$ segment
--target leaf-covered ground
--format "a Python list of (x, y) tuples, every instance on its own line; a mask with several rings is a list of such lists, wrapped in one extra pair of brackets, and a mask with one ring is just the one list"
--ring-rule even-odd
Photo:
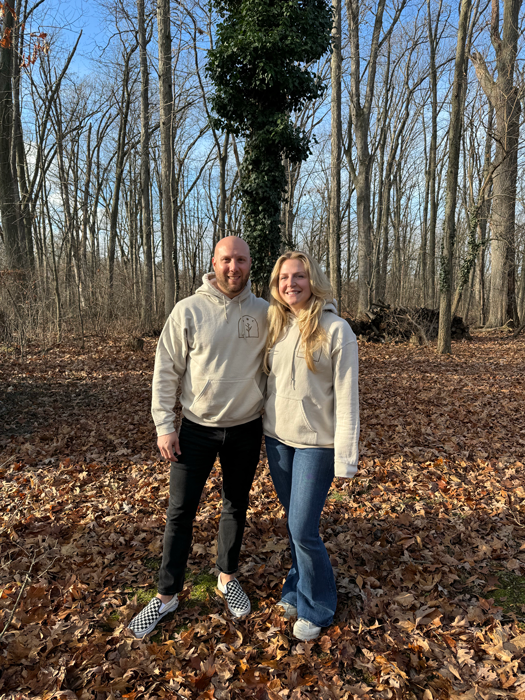
[(144, 353), (133, 353), (116, 343), (95, 341), (84, 351), (62, 345), (44, 353), (33, 347), (22, 360), (5, 348), (0, 351), (0, 699), (213, 698), (302, 699), (451, 698), (457, 700), (525, 699), (525, 482), (525, 340), (478, 336), (472, 342), (455, 344), (453, 357), (437, 357), (433, 348), (361, 345), (360, 349), (362, 456), (358, 476), (351, 482), (336, 480), (324, 512), (321, 529), (338, 576), (339, 602), (335, 623), (317, 642), (299, 643), (291, 637), (291, 624), (274, 610), (289, 561), (283, 513), (276, 499), (263, 453), (254, 485), (242, 557), (241, 577), (255, 609), (246, 621), (232, 621), (215, 589), (214, 554), (220, 506), (220, 468), (213, 472), (202, 499), (182, 604), (147, 640), (138, 642), (125, 628), (131, 617), (155, 592), (168, 490), (168, 467), (157, 458), (149, 407), (154, 341), (147, 341)]

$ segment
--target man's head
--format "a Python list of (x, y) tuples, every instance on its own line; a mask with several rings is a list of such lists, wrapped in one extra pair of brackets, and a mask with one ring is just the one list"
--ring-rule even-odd
[(235, 236), (229, 236), (220, 240), (216, 245), (212, 262), (216, 277), (216, 282), (220, 291), (230, 298), (234, 297), (241, 293), (248, 281), (251, 264), (251, 260), (249, 248), (245, 241)]

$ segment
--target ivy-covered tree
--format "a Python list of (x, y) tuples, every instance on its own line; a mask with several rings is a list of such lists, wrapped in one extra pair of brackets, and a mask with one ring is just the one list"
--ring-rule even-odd
[(208, 52), (207, 71), (215, 86), (212, 105), (216, 115), (214, 119), (217, 128), (246, 139), (240, 184), (243, 207), (244, 236), (250, 247), (253, 261), (252, 279), (260, 289), (267, 284), (271, 269), (280, 252), (280, 207), (285, 195), (286, 182), (283, 157), (294, 163), (305, 160), (310, 153), (309, 139), (305, 132), (295, 126), (291, 120), (291, 113), (302, 108), (307, 101), (318, 98), (326, 87), (315, 73), (307, 69), (308, 65), (316, 61), (329, 49), (332, 23), (332, 9), (326, 0), (211, 0), (221, 20), (217, 27), (215, 47)]

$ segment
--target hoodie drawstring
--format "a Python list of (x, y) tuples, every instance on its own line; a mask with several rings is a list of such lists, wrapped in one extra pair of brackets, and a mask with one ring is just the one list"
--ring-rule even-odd
[[(240, 319), (242, 323), (242, 304), (241, 299), (242, 298), (238, 297)], [(246, 334), (246, 330), (243, 326), (243, 329), (242, 336), (245, 341), (247, 340)]]
[(295, 389), (295, 359), (298, 346), (301, 340), (301, 334), (299, 330), (298, 334), (297, 339), (295, 343), (293, 352), (291, 364), (290, 381), (293, 386), (294, 391)]

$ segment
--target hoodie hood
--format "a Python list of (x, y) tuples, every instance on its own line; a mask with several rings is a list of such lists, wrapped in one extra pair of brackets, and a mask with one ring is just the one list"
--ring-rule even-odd
[(203, 295), (213, 302), (221, 305), (226, 322), (228, 322), (228, 305), (235, 304), (238, 308), (239, 316), (242, 317), (242, 302), (250, 299), (251, 295), (251, 284), (249, 279), (245, 287), (239, 294), (231, 299), (218, 289), (212, 282), (216, 277), (215, 273), (211, 272), (203, 274), (203, 285), (196, 290), (196, 295)]

